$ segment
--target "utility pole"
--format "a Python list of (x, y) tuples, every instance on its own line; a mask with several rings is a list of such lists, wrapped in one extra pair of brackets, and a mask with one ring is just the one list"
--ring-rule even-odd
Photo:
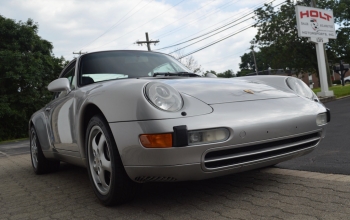
[(79, 54), (80, 55), (88, 53), (89, 52), (84, 52), (81, 51), (77, 52), (73, 52), (73, 54)]
[(254, 60), (255, 69), (257, 76), (258, 74), (258, 69), (256, 61), (254, 48), (253, 41), (249, 42), (252, 44), (250, 48), (252, 51), (253, 56)]
[(148, 51), (151, 51), (150, 44), (154, 43), (154, 45), (157, 43), (159, 43), (159, 40), (154, 41), (150, 41), (148, 36), (148, 32), (145, 33), (146, 37), (146, 41), (137, 41), (136, 44), (138, 44), (142, 46), (142, 44), (145, 44), (143, 43), (147, 44)]

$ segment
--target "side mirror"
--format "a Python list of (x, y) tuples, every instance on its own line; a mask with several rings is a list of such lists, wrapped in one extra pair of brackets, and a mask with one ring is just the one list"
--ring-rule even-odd
[(71, 91), (70, 87), (70, 83), (68, 79), (66, 78), (60, 78), (51, 82), (48, 86), (48, 90), (52, 92), (58, 92), (67, 91), (67, 93)]
[(216, 78), (218, 77), (214, 74), (212, 73), (208, 73), (204, 76), (207, 77), (212, 78)]

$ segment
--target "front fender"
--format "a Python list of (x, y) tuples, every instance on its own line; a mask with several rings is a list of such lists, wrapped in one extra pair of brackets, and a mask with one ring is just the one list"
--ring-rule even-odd
[(29, 127), (29, 136), (30, 134), (30, 129), (31, 123), (32, 123), (36, 131), (41, 147), (43, 151), (47, 151), (50, 150), (51, 146), (47, 129), (48, 124), (47, 123), (46, 117), (43, 111), (43, 109), (41, 109), (33, 114), (30, 120)]

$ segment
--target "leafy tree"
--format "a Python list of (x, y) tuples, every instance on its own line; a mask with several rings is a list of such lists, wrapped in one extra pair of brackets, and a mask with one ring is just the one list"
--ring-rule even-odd
[(52, 95), (46, 88), (49, 82), (56, 78), (62, 69), (65, 62), (64, 57), (56, 58), (52, 53), (53, 47), (51, 43), (43, 39), (38, 36), (38, 24), (29, 19), (25, 22), (17, 22), (11, 19), (8, 19), (0, 15), (0, 118), (1, 122), (0, 133), (0, 140), (23, 137), (27, 136), (28, 132), (28, 121), (32, 113), (42, 107), (51, 99)]
[(332, 51), (333, 57), (329, 57), (333, 63), (338, 63), (342, 60), (347, 63), (350, 63), (350, 37), (349, 39), (350, 33), (350, 0), (332, 0), (328, 1), (318, 1), (317, 6), (321, 8), (332, 9), (335, 20), (339, 27), (336, 31), (337, 33), (337, 40), (331, 40), (327, 45), (328, 50)]
[[(287, 0), (286, 4), (282, 5), (277, 11), (271, 4), (265, 4), (265, 6), (256, 10), (256, 16), (258, 33), (255, 37), (254, 41), (260, 46), (260, 50), (265, 56), (270, 58), (269, 65), (272, 69), (286, 68), (285, 67), (293, 68), (297, 73), (303, 71), (314, 71), (318, 69), (317, 59), (314, 44), (309, 42), (307, 38), (299, 38), (297, 33), (296, 24), (295, 6), (293, 1)], [(308, 5), (303, 2), (296, 2), (300, 5)]]
[[(272, 65), (273, 61), (271, 54), (270, 56), (270, 51), (268, 51), (264, 48), (261, 48), (260, 51), (256, 52), (255, 51), (255, 56), (258, 69), (258, 71), (261, 71), (266, 70)], [(240, 69), (243, 70), (248, 70), (244, 73), (250, 73), (255, 72), (255, 67), (254, 58), (252, 53), (244, 53), (241, 57), (241, 62), (239, 65)], [(265, 49), (263, 52), (261, 51), (264, 49)]]
[[(244, 53), (241, 57), (241, 63), (239, 63), (239, 68), (242, 69), (251, 70), (253, 72), (255, 71), (254, 62), (254, 61), (253, 57), (251, 53)], [(259, 66), (258, 63), (257, 65)]]
[(217, 77), (226, 78), (231, 78), (236, 76), (233, 71), (229, 69), (230, 70), (226, 70), (226, 71), (222, 73), (218, 73), (217, 76)]
[(241, 69), (241, 70), (237, 72), (236, 76), (238, 77), (243, 76), (245, 76), (250, 73), (253, 73), (254, 71), (250, 69)]
[[(310, 6), (310, 0), (298, 1), (294, 4), (295, 1), (287, 0), (286, 4), (282, 5), (279, 9), (274, 8), (271, 4), (265, 4), (265, 6), (255, 11), (256, 26), (259, 31), (253, 40), (259, 47), (260, 51), (256, 53), (256, 57), (258, 69), (267, 69), (265, 64), (273, 69), (285, 69), (288, 67), (296, 73), (315, 72), (318, 74), (318, 66), (314, 43), (309, 43), (307, 38), (299, 38), (297, 33), (296, 24), (295, 5), (299, 5)], [(336, 40), (332, 40), (326, 45), (326, 49), (328, 60), (332, 63), (338, 62), (342, 60), (349, 63), (350, 49), (350, 41), (349, 36), (350, 32), (349, 25), (350, 15), (349, 10), (350, 0), (317, 0), (317, 7), (321, 8), (332, 9), (334, 13), (335, 21), (338, 25)], [(237, 75), (243, 75), (249, 71), (254, 71), (254, 62), (251, 54), (244, 54), (241, 58), (242, 61), (240, 65), (241, 70)], [(262, 68), (258, 67), (262, 65)]]

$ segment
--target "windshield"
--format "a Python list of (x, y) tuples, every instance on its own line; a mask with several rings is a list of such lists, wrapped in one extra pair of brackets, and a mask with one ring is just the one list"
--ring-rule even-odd
[(134, 78), (155, 76), (155, 73), (166, 73), (191, 72), (191, 71), (175, 59), (169, 56), (164, 54), (141, 51), (108, 51), (106, 52), (100, 52), (83, 55), (80, 62), (80, 84), (84, 85), (96, 82), (115, 79), (128, 78)]

